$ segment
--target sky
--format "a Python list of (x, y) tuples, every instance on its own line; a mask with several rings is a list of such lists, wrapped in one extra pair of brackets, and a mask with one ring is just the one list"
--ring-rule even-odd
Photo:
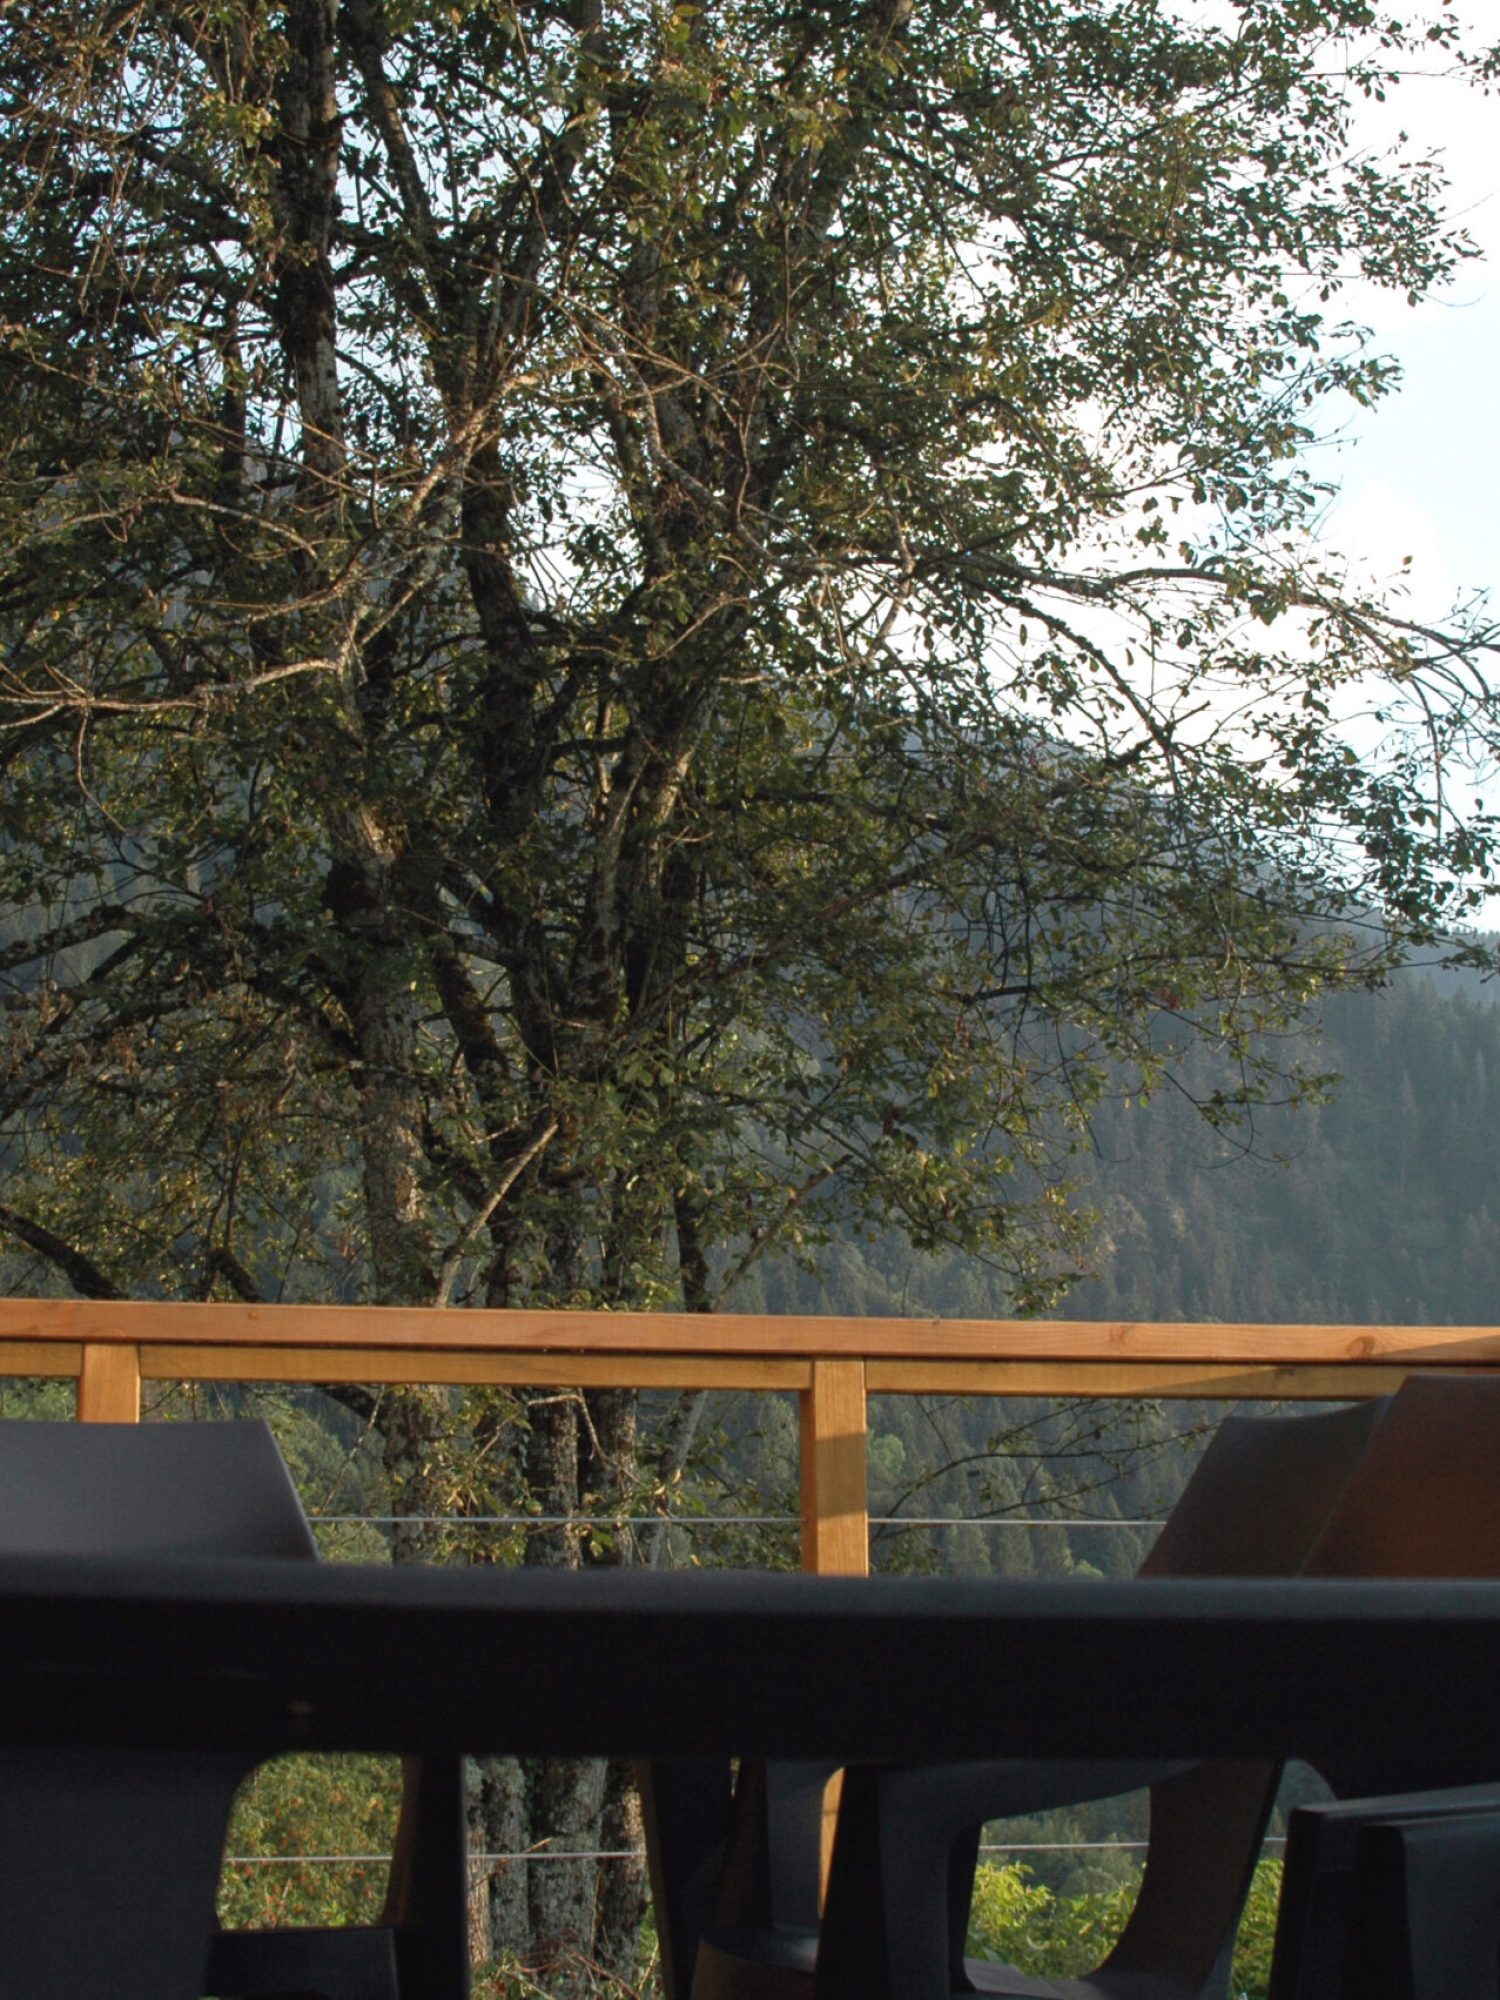
[[(1500, 93), (1484, 95), (1450, 78), (1411, 79), (1385, 104), (1362, 112), (1356, 129), (1359, 142), (1380, 151), (1405, 130), (1418, 148), (1439, 151), (1449, 180), (1448, 210), (1484, 252), (1461, 266), (1452, 284), (1418, 307), (1368, 287), (1342, 297), (1343, 314), (1372, 326), (1380, 349), (1401, 363), (1402, 386), (1369, 412), (1348, 404), (1340, 416), (1341, 435), (1321, 468), (1341, 488), (1324, 521), (1324, 540), (1350, 560), (1354, 576), (1396, 584), (1399, 610), (1418, 621), (1442, 624), (1456, 599), (1487, 592), (1489, 616), (1500, 621)], [(1500, 811), (1500, 774), (1461, 780), (1461, 790)], [(1499, 883), (1475, 916), (1481, 927), (1500, 930)], [(1363, 748), (1367, 728), (1355, 725), (1352, 739)], [(1500, 659), (1490, 677), (1500, 682)]]
[(1396, 576), (1404, 556), (1412, 556), (1410, 608), (1416, 617), (1441, 616), (1458, 590), (1491, 589), (1500, 616), (1500, 95), (1482, 96), (1452, 81), (1423, 79), (1407, 83), (1392, 101), (1361, 120), (1361, 138), (1378, 147), (1403, 126), (1424, 148), (1438, 143), (1450, 178), (1450, 211), (1487, 252), (1483, 261), (1466, 263), (1446, 292), (1414, 309), (1394, 297), (1368, 292), (1348, 299), (1352, 314), (1374, 327), (1381, 348), (1401, 361), (1405, 377), (1400, 390), (1372, 412), (1352, 411), (1331, 469), (1343, 489), (1326, 522), (1326, 538), (1350, 556), (1366, 559), (1378, 574)]

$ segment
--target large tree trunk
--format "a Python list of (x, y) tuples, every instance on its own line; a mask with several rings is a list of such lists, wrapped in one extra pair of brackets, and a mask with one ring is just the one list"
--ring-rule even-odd
[[(582, 1992), (599, 1974), (630, 1975), (646, 1899), (639, 1813), (629, 1766), (583, 1759), (482, 1760), (470, 1829), (486, 1853), (529, 1857), (496, 1864), (490, 1874), (485, 1945), (492, 1956), (515, 1958), (553, 1993)], [(537, 1566), (576, 1568), (634, 1560), (637, 1546), (628, 1526), (594, 1536), (577, 1524), (580, 1514), (604, 1515), (629, 1509), (636, 1478), (636, 1407), (633, 1393), (533, 1394), (529, 1399), (525, 1473), (527, 1492), (543, 1519), (527, 1538), (526, 1561)]]

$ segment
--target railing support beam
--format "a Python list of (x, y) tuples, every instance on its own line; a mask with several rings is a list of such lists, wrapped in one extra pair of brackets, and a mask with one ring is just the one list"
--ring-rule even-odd
[(84, 1343), (77, 1393), (77, 1419), (84, 1422), (139, 1422), (141, 1410), (141, 1351), (132, 1343)]
[(810, 1386), (801, 1392), (802, 1567), (820, 1574), (867, 1574), (869, 1565), (865, 1367), (863, 1361), (815, 1359), (812, 1364)]

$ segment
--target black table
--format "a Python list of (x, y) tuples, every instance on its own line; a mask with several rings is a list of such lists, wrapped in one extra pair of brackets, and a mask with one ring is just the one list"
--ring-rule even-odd
[(824, 1756), (844, 1762), (985, 1756), (1342, 1755), (1370, 1748), (1500, 1767), (1500, 1583), (1247, 1582), (1009, 1583), (752, 1575), (398, 1570), (268, 1561), (112, 1561), (0, 1559), (0, 1990), (24, 2000), (195, 2000), (211, 1934), (218, 1849), (235, 1780), (257, 1758), (292, 1749), (599, 1753), (652, 1758), (735, 1752)]
[(535, 1572), (156, 1560), (144, 1562), (0, 1559), (0, 1743), (207, 1747), (556, 1752), (656, 1756), (717, 1752), (828, 1756), (843, 1761), (986, 1756), (1334, 1755), (1396, 1746), (1422, 1759), (1500, 1755), (1500, 1582), (1148, 1581), (1071, 1583), (829, 1578), (741, 1573)]

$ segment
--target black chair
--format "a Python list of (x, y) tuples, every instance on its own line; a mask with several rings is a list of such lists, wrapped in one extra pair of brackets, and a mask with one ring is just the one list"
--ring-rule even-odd
[[(1282, 2000), (1348, 1994), (1352, 2000), (1441, 1995), (1448, 2000), (1500, 1991), (1500, 1770), (1456, 1762), (1442, 1769), (1395, 1754), (1367, 1754), (1319, 1763), (1339, 1801), (1293, 1813), (1271, 1991)], [(1500, 1578), (1500, 1377), (1433, 1374), (1408, 1377), (1303, 1567), (1308, 1576)]]
[[(818, 1985), (831, 1995), (862, 1989), (868, 2000), (941, 2000), (953, 1991), (1131, 2000), (1225, 1994), (1237, 1922), (1270, 1796), (1255, 1806), (1253, 1771), (1228, 1765), (1210, 1764), (1153, 1788), (1150, 1850), (1139, 1900), (1115, 1951), (1084, 1981), (1048, 1982), (960, 1959), (967, 1845), (943, 1846), (948, 1830), (979, 1809), (983, 1788), (976, 1774), (867, 1772), (845, 1781), (851, 1837), (846, 1847), (843, 1814), (818, 1965)], [(1264, 1547), (1289, 1572), (1312, 1576), (1500, 1577), (1500, 1378), (1416, 1375), (1379, 1410), (1347, 1413), (1332, 1465), (1305, 1497), (1282, 1485), (1293, 1511)], [(1461, 1825), (1449, 1814), (1440, 1829), (1421, 1817), (1402, 1831), (1389, 1819), (1368, 1828), (1367, 1869), (1385, 1866), (1387, 1886), (1405, 1865), (1424, 1870), (1424, 1896), (1371, 1895), (1385, 1922), (1355, 1925), (1349, 2000), (1368, 2000), (1376, 1974), (1395, 1993), (1419, 1956), (1410, 1926), (1437, 1904), (1444, 1861), (1453, 1871), (1454, 1903), (1482, 1877), (1490, 1854), (1486, 1824)], [(1234, 1490), (1256, 1458), (1253, 1446), (1235, 1466), (1239, 1437), (1233, 1432), (1228, 1455), (1206, 1457), (1145, 1568), (1152, 1573), (1268, 1573), (1213, 1540), (1232, 1535), (1256, 1480)], [(1500, 1771), (1465, 1760), (1445, 1766), (1385, 1753), (1322, 1761), (1320, 1769), (1338, 1794), (1347, 1797), (1500, 1782)], [(1486, 1924), (1472, 1925), (1469, 1939), (1441, 1939), (1441, 1925), (1423, 1920), (1424, 1982), (1456, 1957), (1489, 1964), (1484, 2000), (1494, 2000), (1495, 1971)], [(1280, 1420), (1280, 1435), (1311, 1437), (1337, 1417)], [(950, 1862), (945, 1910), (939, 1859)], [(1107, 1661), (1101, 1665), (1101, 1698), (1107, 1699)], [(951, 1791), (954, 1806), (945, 1819), (941, 1799)]]
[(649, 1766), (641, 1775), (648, 1857), (662, 1961), (662, 1981), (669, 2000), (707, 1994), (721, 2000), (808, 2000), (819, 1944), (825, 1792), (837, 1767), (828, 1761), (743, 1759), (731, 1791), (729, 1760)]
[[(1301, 1569), (1308, 1577), (1500, 1578), (1500, 1377), (1456, 1374), (1410, 1375), (1401, 1387)], [(1319, 1769), (1340, 1798), (1500, 1781), (1500, 1772), (1464, 1762), (1437, 1769), (1430, 1763), (1385, 1753), (1320, 1762)]]
[(727, 1755), (652, 1761), (636, 1765), (652, 1903), (658, 1943), (660, 1979), (667, 2000), (688, 2000), (700, 1938), (713, 1917), (731, 1817), (733, 1766)]
[[(798, 1812), (774, 1810), (779, 1787), (748, 1764), (734, 1809), (721, 1805), (717, 1836), (718, 1900), (685, 1910), (666, 1887), (658, 1906), (658, 1929), (682, 1928), (671, 1944), (669, 2000), (807, 2000), (815, 1979), (821, 1992), (881, 2000), (946, 2000), (951, 1991), (1043, 1993), (1053, 1990), (1005, 1967), (965, 1965), (963, 1947), (983, 1821), (1150, 1786), (1153, 1821), (1146, 1877), (1134, 1914), (1114, 1954), (1091, 1982), (1069, 1982), (1070, 1994), (1212, 1993), (1225, 1987), (1235, 1928), (1275, 1791), (1278, 1769), (1267, 1764), (1077, 1763), (1011, 1760), (972, 1765), (851, 1770), (845, 1775), (826, 1911), (816, 1919), (815, 1828), (823, 1767), (791, 1793)], [(1287, 1576), (1302, 1564), (1383, 1416), (1385, 1404), (1374, 1401), (1320, 1416), (1252, 1421), (1230, 1417), (1220, 1428), (1142, 1569), (1147, 1574)], [(934, 1699), (941, 1699), (941, 1662), (934, 1662)], [(699, 1879), (712, 1872), (700, 1849), (695, 1865)], [(997, 1699), (1003, 1699), (1003, 1661), (997, 1661)], [(1101, 1698), (1107, 1699), (1107, 1662), (1101, 1664)], [(693, 1862), (685, 1841), (675, 1859)]]
[[(960, 1769), (867, 1770), (847, 1773), (818, 1963), (819, 1992), (860, 1992), (870, 2000), (946, 2000), (955, 1992), (1038, 1997), (1063, 1990), (1080, 2000), (1226, 1995), (1236, 1932), (1279, 1781), (1278, 1763), (1222, 1760), (1192, 1766), (1011, 1761)], [(1135, 1906), (1115, 1947), (1090, 1975), (1062, 1984), (963, 1956), (982, 1822), (1150, 1787), (1150, 1823), (1145, 1870)], [(1288, 1576), (1302, 1567), (1386, 1416), (1388, 1405), (1379, 1400), (1313, 1416), (1224, 1420), (1140, 1570), (1143, 1576)], [(1102, 1701), (1109, 1698), (1108, 1660), (1096, 1662)]]
[[(234, 1753), (9, 1750), (0, 1755), (0, 1990), (25, 2000), (194, 2000), (205, 1993), (233, 2000), (292, 1995), (314, 2000), (458, 2000), (469, 1991), (464, 1782), (460, 1759), (409, 1761), (386, 1907), (375, 1927), (220, 1931), (214, 1909), (232, 1798), (254, 1760)], [(7, 1554), (193, 1555), (317, 1561), (317, 1547), (272, 1435), (263, 1423), (109, 1425), (0, 1421), (0, 1546)]]
[(1280, 1904), (1268, 2000), (1493, 2000), (1500, 1979), (1500, 1786), (1488, 1785), (1298, 1806), (1289, 1817)]

